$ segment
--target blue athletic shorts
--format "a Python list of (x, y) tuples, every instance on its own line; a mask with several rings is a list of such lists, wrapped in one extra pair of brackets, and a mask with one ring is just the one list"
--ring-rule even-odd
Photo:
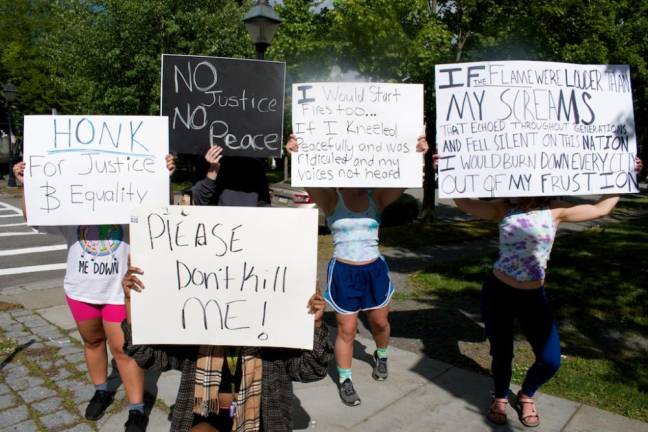
[(337, 261), (334, 257), (330, 262), (328, 268), (327, 287), (324, 298), (336, 312), (343, 314), (350, 314), (365, 310), (377, 309), (388, 305), (394, 291), (389, 275), (389, 270), (386, 262), (382, 256), (371, 263), (364, 265), (352, 265)]

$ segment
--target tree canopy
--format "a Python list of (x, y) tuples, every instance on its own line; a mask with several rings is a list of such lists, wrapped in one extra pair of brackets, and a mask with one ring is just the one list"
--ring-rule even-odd
[[(629, 0), (541, 0), (530, 2), (519, 0), (335, 0), (332, 7), (324, 7), (322, 0), (285, 0), (275, 6), (283, 22), (267, 55), (287, 63), (288, 85), (295, 81), (327, 79), (333, 67), (356, 72), (364, 79), (426, 84), (426, 115), (430, 123), (434, 117), (434, 64), (501, 59), (525, 59), (582, 63), (629, 64), (632, 72), (635, 113), (639, 143), (645, 143), (648, 109), (648, 3)], [(159, 73), (161, 53), (193, 54), (235, 57), (254, 57), (254, 48), (241, 21), (252, 0), (152, 0), (144, 2), (136, 0), (0, 0), (0, 81), (11, 80), (19, 89), (18, 108), (21, 113), (49, 113), (53, 107), (62, 113), (155, 114), (159, 112)]]

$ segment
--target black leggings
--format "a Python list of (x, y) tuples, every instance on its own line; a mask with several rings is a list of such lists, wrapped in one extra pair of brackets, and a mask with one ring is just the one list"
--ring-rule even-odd
[(560, 344), (557, 330), (543, 287), (538, 289), (516, 289), (504, 283), (491, 274), (484, 283), (481, 294), (481, 310), (487, 336), (490, 342), (491, 366), (494, 382), (495, 397), (502, 398), (507, 396), (512, 373), (514, 330), (514, 321), (517, 317), (523, 332), (533, 349), (536, 358), (535, 362), (528, 371), (521, 390), (528, 396), (533, 396), (537, 389), (554, 375), (560, 366)]

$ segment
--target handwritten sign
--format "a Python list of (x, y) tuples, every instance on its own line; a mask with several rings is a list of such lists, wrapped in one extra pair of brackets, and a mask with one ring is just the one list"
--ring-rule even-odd
[(437, 142), (440, 156), (439, 167), (439, 197), (499, 197), (579, 195), (639, 192), (634, 167), (634, 159), (637, 151), (629, 67), (624, 65), (583, 65), (543, 62), (504, 61), (442, 65), (436, 66)]
[(121, 116), (25, 116), (24, 128), (25, 196), (28, 224), (41, 226), (64, 225), (128, 224), (130, 218), (130, 208), (141, 205), (163, 205), (169, 202), (169, 178), (165, 160), (168, 149), (167, 117)]
[(223, 147), (225, 155), (260, 157), (281, 157), (285, 76), (285, 63), (255, 60), (164, 54), (162, 58), (161, 97), (161, 113), (169, 117), (170, 144), (172, 151), (182, 153), (203, 154), (211, 147), (217, 145)]
[(423, 85), (406, 84), (365, 83), (302, 83), (292, 85), (292, 111), (293, 131), (299, 143), (299, 152), (292, 156), (292, 186), (332, 187), (422, 187), (422, 156), (416, 152), (417, 137), (423, 133)]
[(317, 211), (313, 209), (289, 209), (242, 207), (202, 207), (170, 206), (159, 210), (137, 208), (130, 225), (132, 263), (144, 270), (143, 281), (147, 289), (132, 297), (133, 343), (138, 344), (190, 344), (266, 346), (312, 349), (313, 335), (313, 316), (308, 313), (307, 302), (315, 291), (316, 273)]

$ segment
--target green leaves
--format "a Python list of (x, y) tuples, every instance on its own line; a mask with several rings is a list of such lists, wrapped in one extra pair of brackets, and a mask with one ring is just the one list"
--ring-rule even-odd
[[(275, 6), (283, 21), (268, 52), (268, 58), (287, 62), (288, 85), (296, 81), (328, 79), (334, 67), (357, 72), (365, 79), (399, 82), (420, 82), (426, 85), (426, 117), (434, 118), (434, 68), (435, 64), (462, 61), (521, 59), (591, 63), (630, 64), (632, 73), (636, 121), (640, 142), (645, 142), (648, 108), (648, 3), (625, 0), (504, 0), (336, 0), (331, 8), (323, 8), (323, 0), (286, 0)], [(54, 107), (62, 113), (122, 113), (155, 114), (159, 112), (159, 67), (161, 53), (210, 55), (234, 57), (255, 57), (254, 48), (241, 21), (253, 0), (195, 0), (188, 2), (173, 0), (99, 0), (0, 0), (0, 80), (12, 79), (19, 89), (18, 108), (25, 113), (47, 113)]]

